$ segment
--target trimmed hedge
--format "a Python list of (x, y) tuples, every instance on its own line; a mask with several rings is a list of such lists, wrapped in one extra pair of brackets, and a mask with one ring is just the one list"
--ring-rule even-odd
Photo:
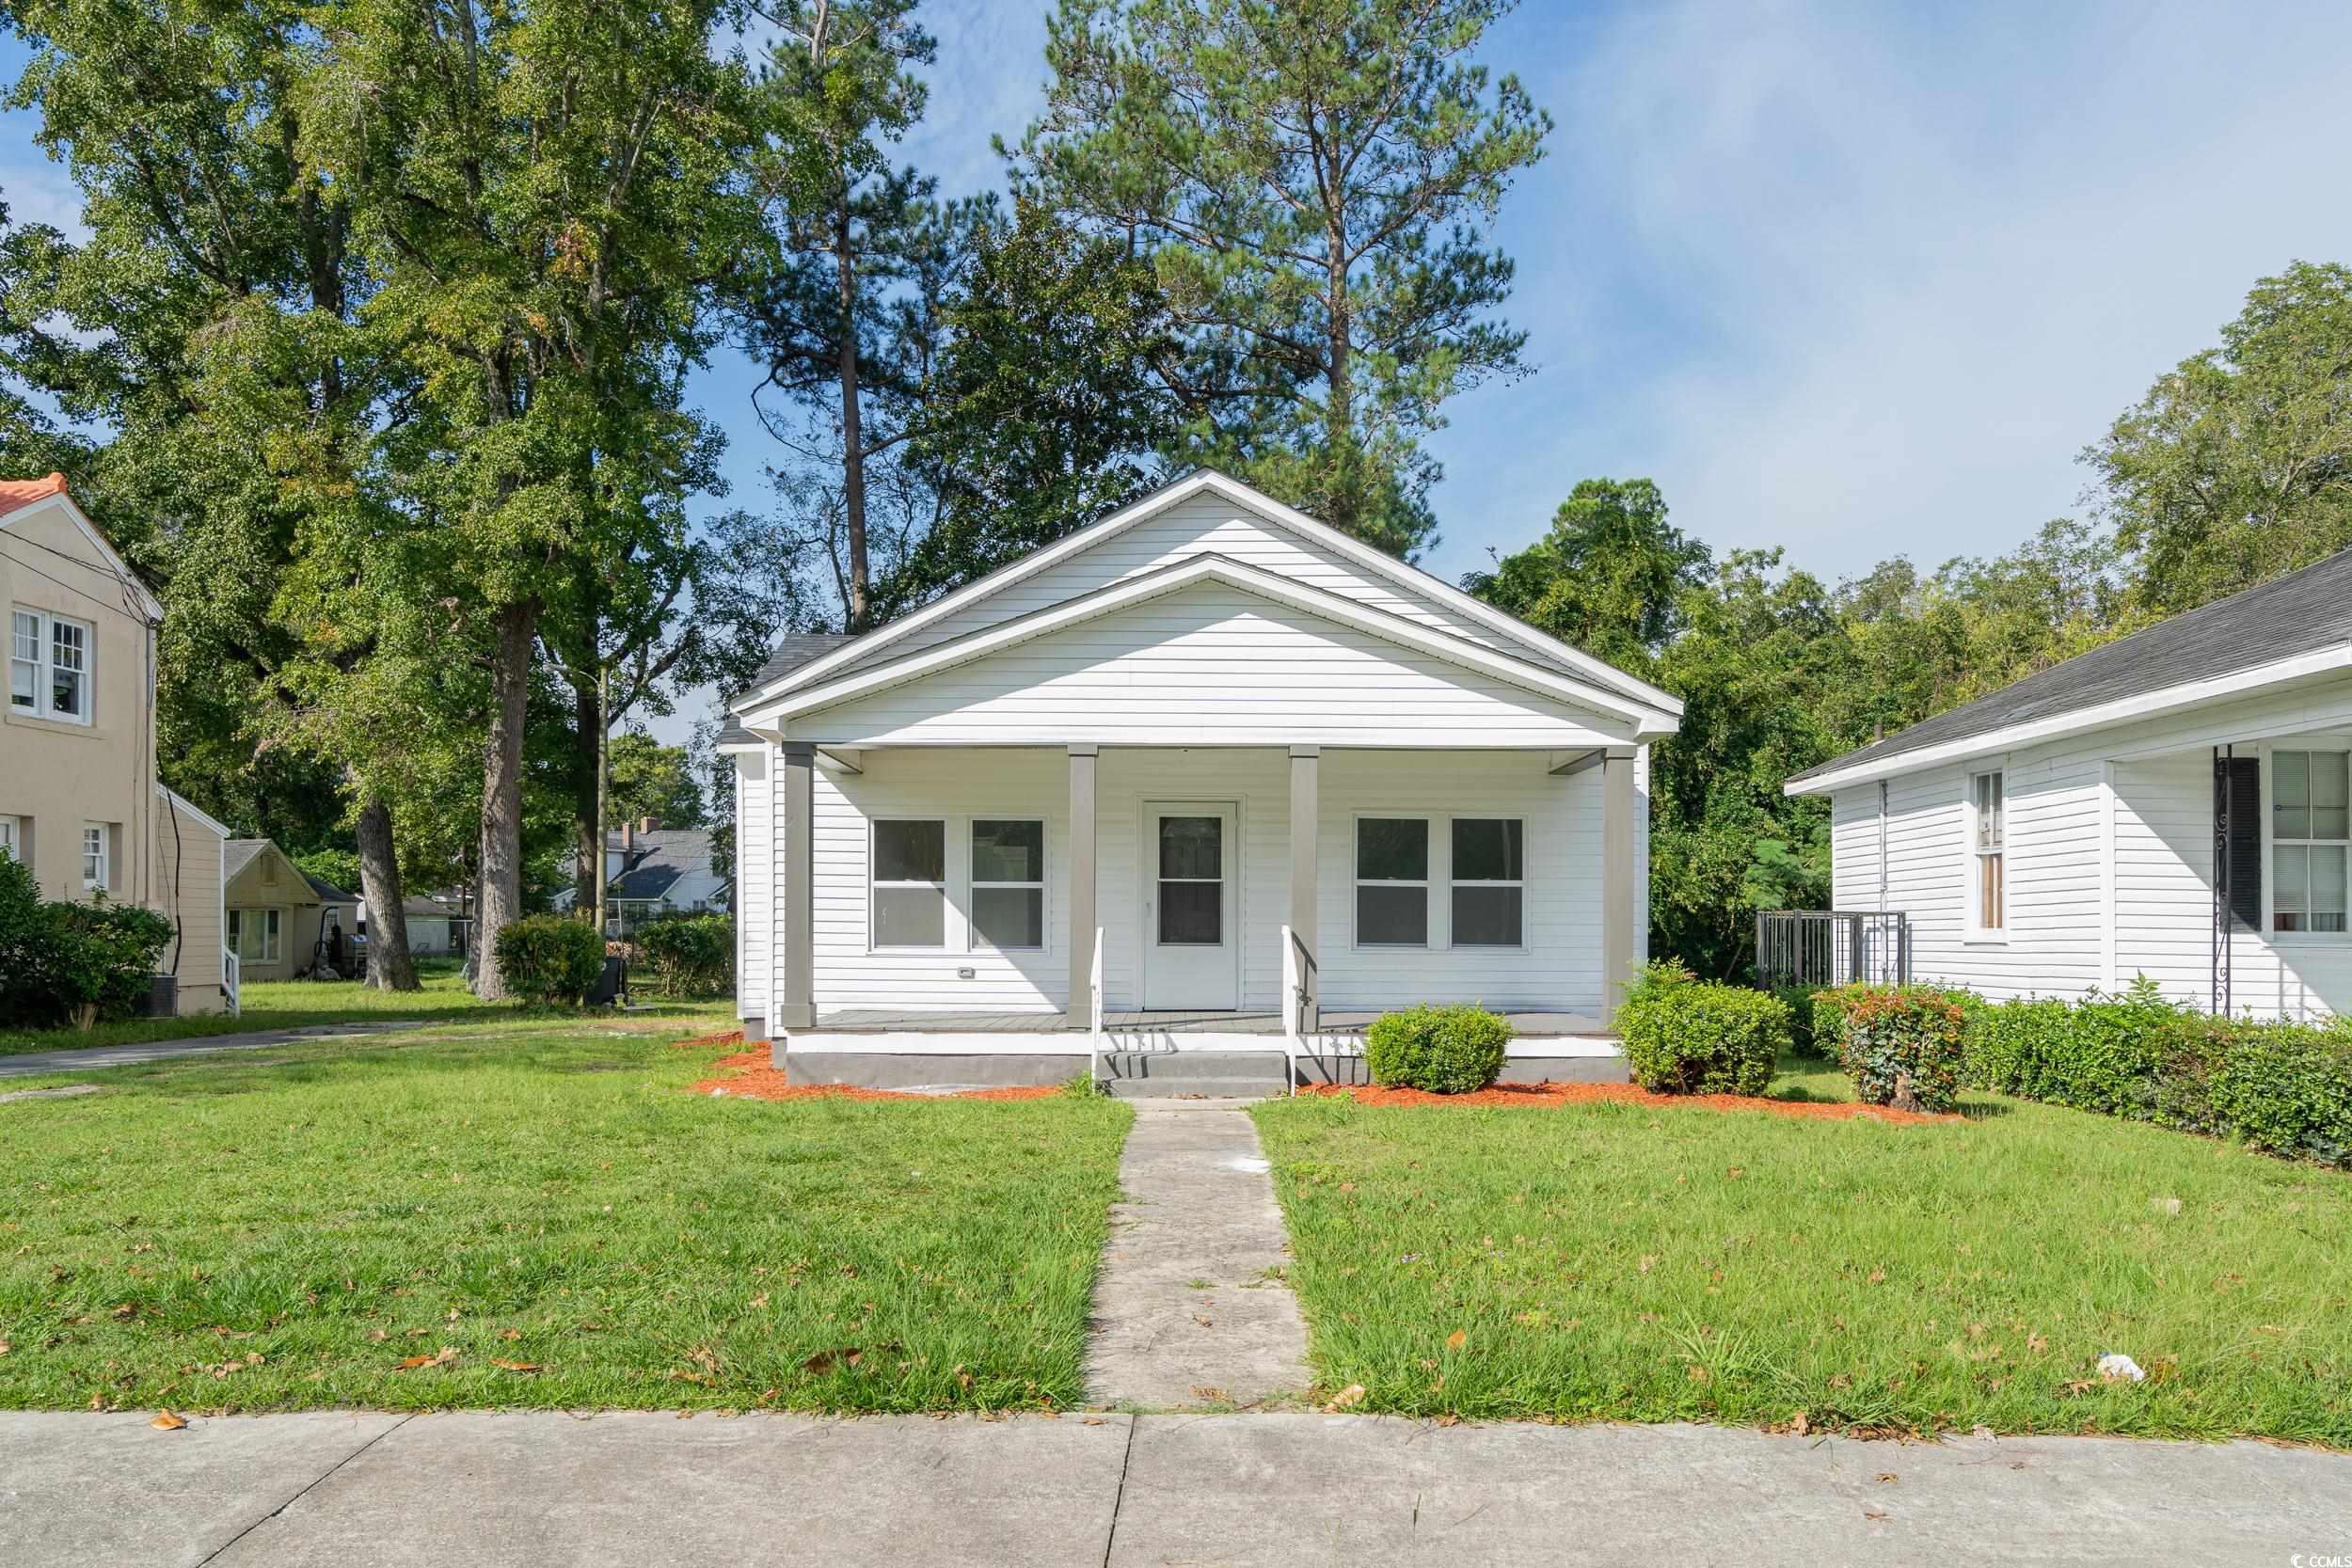
[(1967, 1077), (1977, 1085), (2011, 1095), (2187, 1131), (2237, 1137), (2268, 1153), (2352, 1167), (2352, 1023), (2340, 1019), (2324, 1026), (2215, 1018), (2169, 1003), (2144, 975), (2121, 996), (2093, 995), (2080, 1005), (2035, 998), (1983, 1006), (1974, 1013), (1967, 1036)]
[(1514, 1029), (1504, 1018), (1472, 1006), (1422, 1006), (1383, 1015), (1373, 1023), (1367, 1035), (1366, 1056), (1370, 1075), (1375, 1085), (1413, 1088), (1438, 1094), (1469, 1093), (1486, 1087), (1499, 1076)]
[(731, 993), (735, 983), (735, 926), (733, 918), (723, 913), (663, 918), (639, 928), (635, 943), (652, 971), (655, 988), (668, 994), (682, 996), (716, 996)]
[(1633, 1078), (1643, 1087), (1657, 1093), (1758, 1096), (1769, 1086), (1779, 1055), (1791, 1042), (1791, 1009), (1779, 998), (1749, 988), (1701, 982), (1677, 963), (1661, 960), (1647, 964), (1618, 1012), (1617, 1023)]
[(1817, 994), (1809, 1010), (1815, 1042), (1832, 1049), (1865, 1103), (1931, 1113), (1948, 1112), (1955, 1105), (1966, 1058), (1964, 1034), (1968, 1012), (1951, 993), (1932, 988), (1852, 986)]
[(131, 1015), (148, 994), (158, 959), (174, 934), (171, 923), (156, 911), (110, 900), (101, 894), (90, 902), (43, 901), (31, 871), (11, 856), (0, 855), (0, 1027), (52, 1027)]
[(494, 949), (506, 988), (516, 996), (533, 1004), (580, 1006), (601, 978), (606, 942), (589, 921), (560, 914), (538, 914), (517, 919), (499, 930)]

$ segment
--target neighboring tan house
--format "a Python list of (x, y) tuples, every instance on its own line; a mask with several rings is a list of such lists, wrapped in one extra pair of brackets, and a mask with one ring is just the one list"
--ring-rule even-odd
[(227, 829), (163, 786), (157, 777), (154, 708), (156, 638), (163, 609), (68, 494), (61, 474), (38, 481), (0, 481), (0, 607), (7, 609), (7, 699), (0, 710), (0, 851), (28, 863), (49, 899), (78, 899), (98, 895), (156, 910), (172, 922), (174, 934), (158, 963), (177, 979), (177, 1010), (194, 1014), (234, 1008), (234, 963), (224, 957), (221, 858)]
[(245, 979), (284, 979), (309, 974), (313, 969), (321, 939), (338, 926), (349, 939), (358, 933), (359, 898), (303, 871), (270, 839), (230, 839), (226, 846), (226, 929), (230, 949), (237, 954)]
[[(729, 910), (732, 880), (714, 870), (712, 836), (707, 830), (664, 830), (660, 818), (647, 816), (607, 834), (605, 863), (608, 881), (606, 934), (624, 938), (652, 920), (670, 915), (723, 912)], [(555, 893), (550, 906), (560, 911), (569, 911), (576, 903), (576, 889), (566, 888)]]
[(1422, 1003), (1475, 1003), (1513, 1016), (1508, 1079), (1624, 1079), (1627, 1069), (1609, 1022), (1646, 943), (1646, 751), (1677, 728), (1682, 705), (1667, 694), (1235, 481), (1203, 471), (861, 638), (787, 637), (720, 738), (738, 767), (739, 1013), (797, 1081), (895, 1085), (1057, 1080), (1089, 1072), (1159, 1092), (1264, 1092), (1301, 1076), (1359, 1078), (1365, 1028), (1381, 1012)]
[(1970, 988), (1994, 998), (2113, 991), (2146, 974), (2171, 999), (2222, 1014), (2310, 1017), (2352, 1011), (2352, 554), (2347, 552), (2112, 642), (1788, 780), (1788, 793), (1826, 797), (1832, 810), (1835, 914), (1766, 916), (1766, 926), (1812, 924), (1837, 943), (1840, 970), (1852, 968), (1844, 932), (1883, 933), (1860, 968)]

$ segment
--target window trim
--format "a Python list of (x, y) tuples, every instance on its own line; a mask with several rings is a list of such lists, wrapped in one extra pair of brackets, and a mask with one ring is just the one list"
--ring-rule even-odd
[[(933, 815), (887, 814), (867, 817), (866, 845), (866, 874), (867, 951), (872, 954), (937, 955), (969, 950), (968, 922), (961, 945), (957, 942), (955, 886), (955, 843), (951, 830), (959, 818), (945, 813)], [(941, 827), (943, 845), (942, 879), (939, 882), (897, 880), (885, 881), (878, 877), (880, 829), (893, 823), (919, 824), (935, 823)], [(885, 889), (934, 889), (940, 894), (942, 906), (942, 940), (938, 945), (882, 944), (879, 939), (879, 890)]]
[(23, 817), (13, 815), (0, 815), (0, 852), (30, 866), (24, 856)]
[[(1963, 802), (1964, 874), (1963, 879), (1963, 942), (1971, 944), (2000, 944), (2010, 941), (2010, 929), (2007, 923), (2009, 888), (2007, 845), (2010, 802), (2004, 760), (2000, 766), (1966, 769), (1963, 778)], [(1998, 838), (1990, 850), (1979, 847), (1980, 809), (1978, 802), (1978, 783), (1989, 778), (1996, 781)], [(1987, 926), (1982, 921), (1985, 866), (1988, 860), (1999, 863), (1998, 925)]]
[[(1447, 951), (1463, 950), (1484, 953), (1526, 953), (1531, 949), (1528, 938), (1529, 819), (1523, 814), (1462, 812), (1446, 816), (1446, 889)], [(1454, 824), (1460, 822), (1516, 822), (1519, 827), (1520, 876), (1517, 879), (1464, 879), (1454, 876), (1453, 841)], [(1521, 891), (1518, 941), (1514, 943), (1462, 942), (1454, 936), (1454, 891), (1464, 886), (1474, 888), (1518, 888)]]
[[(961, 819), (963, 832), (965, 883), (970, 908), (965, 923), (965, 951), (977, 953), (1046, 953), (1052, 949), (1052, 912), (1050, 895), (1050, 821), (1041, 814), (975, 814)], [(1039, 875), (1034, 880), (1014, 881), (982, 880), (977, 876), (977, 823), (983, 820), (994, 823), (1034, 823), (1039, 831)], [(1040, 941), (1034, 944), (1003, 946), (983, 938), (977, 919), (977, 893), (985, 889), (1035, 889), (1040, 898)]]
[[(225, 943), (229, 951), (236, 953), (241, 964), (271, 964), (282, 961), (283, 951), (281, 910), (272, 906), (230, 907), (223, 912)], [(262, 952), (249, 956), (240, 950), (244, 921), (241, 916), (259, 915), (267, 917), (261, 922)]]
[[(2313, 753), (2346, 756), (2347, 772), (2352, 772), (2352, 748), (2307, 743), (2282, 746), (2265, 741), (2260, 750), (2262, 788), (2261, 847), (2263, 874), (2263, 938), (2294, 946), (2352, 944), (2352, 931), (2280, 930), (2277, 925), (2277, 894), (2279, 885), (2276, 854), (2278, 846), (2344, 847), (2346, 852), (2348, 911), (2352, 911), (2352, 839), (2277, 838), (2275, 832), (2277, 807), (2276, 761), (2280, 752)], [(2347, 918), (2347, 927), (2352, 927), (2352, 918)]]
[[(97, 628), (93, 623), (20, 604), (11, 606), (7, 652), (10, 692), (4, 711), (8, 718), (87, 728), (94, 726)], [(73, 713), (61, 713), (41, 705), (45, 695), (53, 693), (56, 669), (55, 634), (59, 626), (75, 628), (81, 635), (80, 704)], [(15, 616), (29, 616), (36, 624), (36, 659), (24, 660), (15, 651)], [(34, 673), (34, 706), (19, 707), (14, 699), (14, 675), (17, 665), (30, 663)]]
[[(113, 832), (110, 824), (84, 823), (81, 848), (83, 892), (110, 892), (114, 886)], [(91, 869), (94, 860), (96, 870), (94, 878)]]
[[(1351, 948), (1371, 953), (1442, 952), (1451, 932), (1439, 927), (1439, 903), (1435, 891), (1444, 883), (1440, 872), (1440, 837), (1436, 823), (1444, 819), (1430, 812), (1401, 809), (1364, 809), (1352, 814), (1347, 856), (1349, 871), (1349, 915)], [(1361, 826), (1368, 820), (1422, 822), (1426, 833), (1424, 875), (1422, 879), (1364, 879), (1360, 874)], [(1424, 895), (1424, 939), (1419, 942), (1376, 942), (1366, 939), (1361, 931), (1360, 890), (1364, 887), (1421, 887)]]

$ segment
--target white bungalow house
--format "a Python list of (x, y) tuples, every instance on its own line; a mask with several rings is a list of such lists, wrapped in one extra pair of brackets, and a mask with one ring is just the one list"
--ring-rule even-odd
[(1624, 1078), (1607, 1020), (1645, 943), (1647, 745), (1676, 728), (1681, 705), (1670, 696), (1227, 477), (1202, 471), (862, 638), (787, 637), (721, 738), (738, 767), (739, 999), (746, 1028), (800, 1081), (883, 1085), (1056, 1081), (1094, 1070), (1118, 1082), (1263, 1093), (1295, 1073), (1353, 1075), (1370, 1020), (1415, 1003), (1479, 1003), (1515, 1018), (1510, 1078)]
[(2113, 991), (2146, 974), (2174, 1000), (2217, 1012), (2267, 1017), (2326, 1015), (2352, 1007), (2352, 552), (2161, 623), (1788, 780), (1787, 792), (1832, 800), (1836, 910), (1902, 917), (1913, 978), (1967, 986), (1993, 997)]

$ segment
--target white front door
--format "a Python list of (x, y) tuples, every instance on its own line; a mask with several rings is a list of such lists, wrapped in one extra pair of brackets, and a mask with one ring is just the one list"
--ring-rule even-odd
[(1144, 813), (1143, 894), (1144, 1008), (1158, 1010), (1235, 1010), (1239, 1005), (1239, 903), (1235, 882), (1237, 861), (1234, 806), (1231, 803), (1149, 802)]

